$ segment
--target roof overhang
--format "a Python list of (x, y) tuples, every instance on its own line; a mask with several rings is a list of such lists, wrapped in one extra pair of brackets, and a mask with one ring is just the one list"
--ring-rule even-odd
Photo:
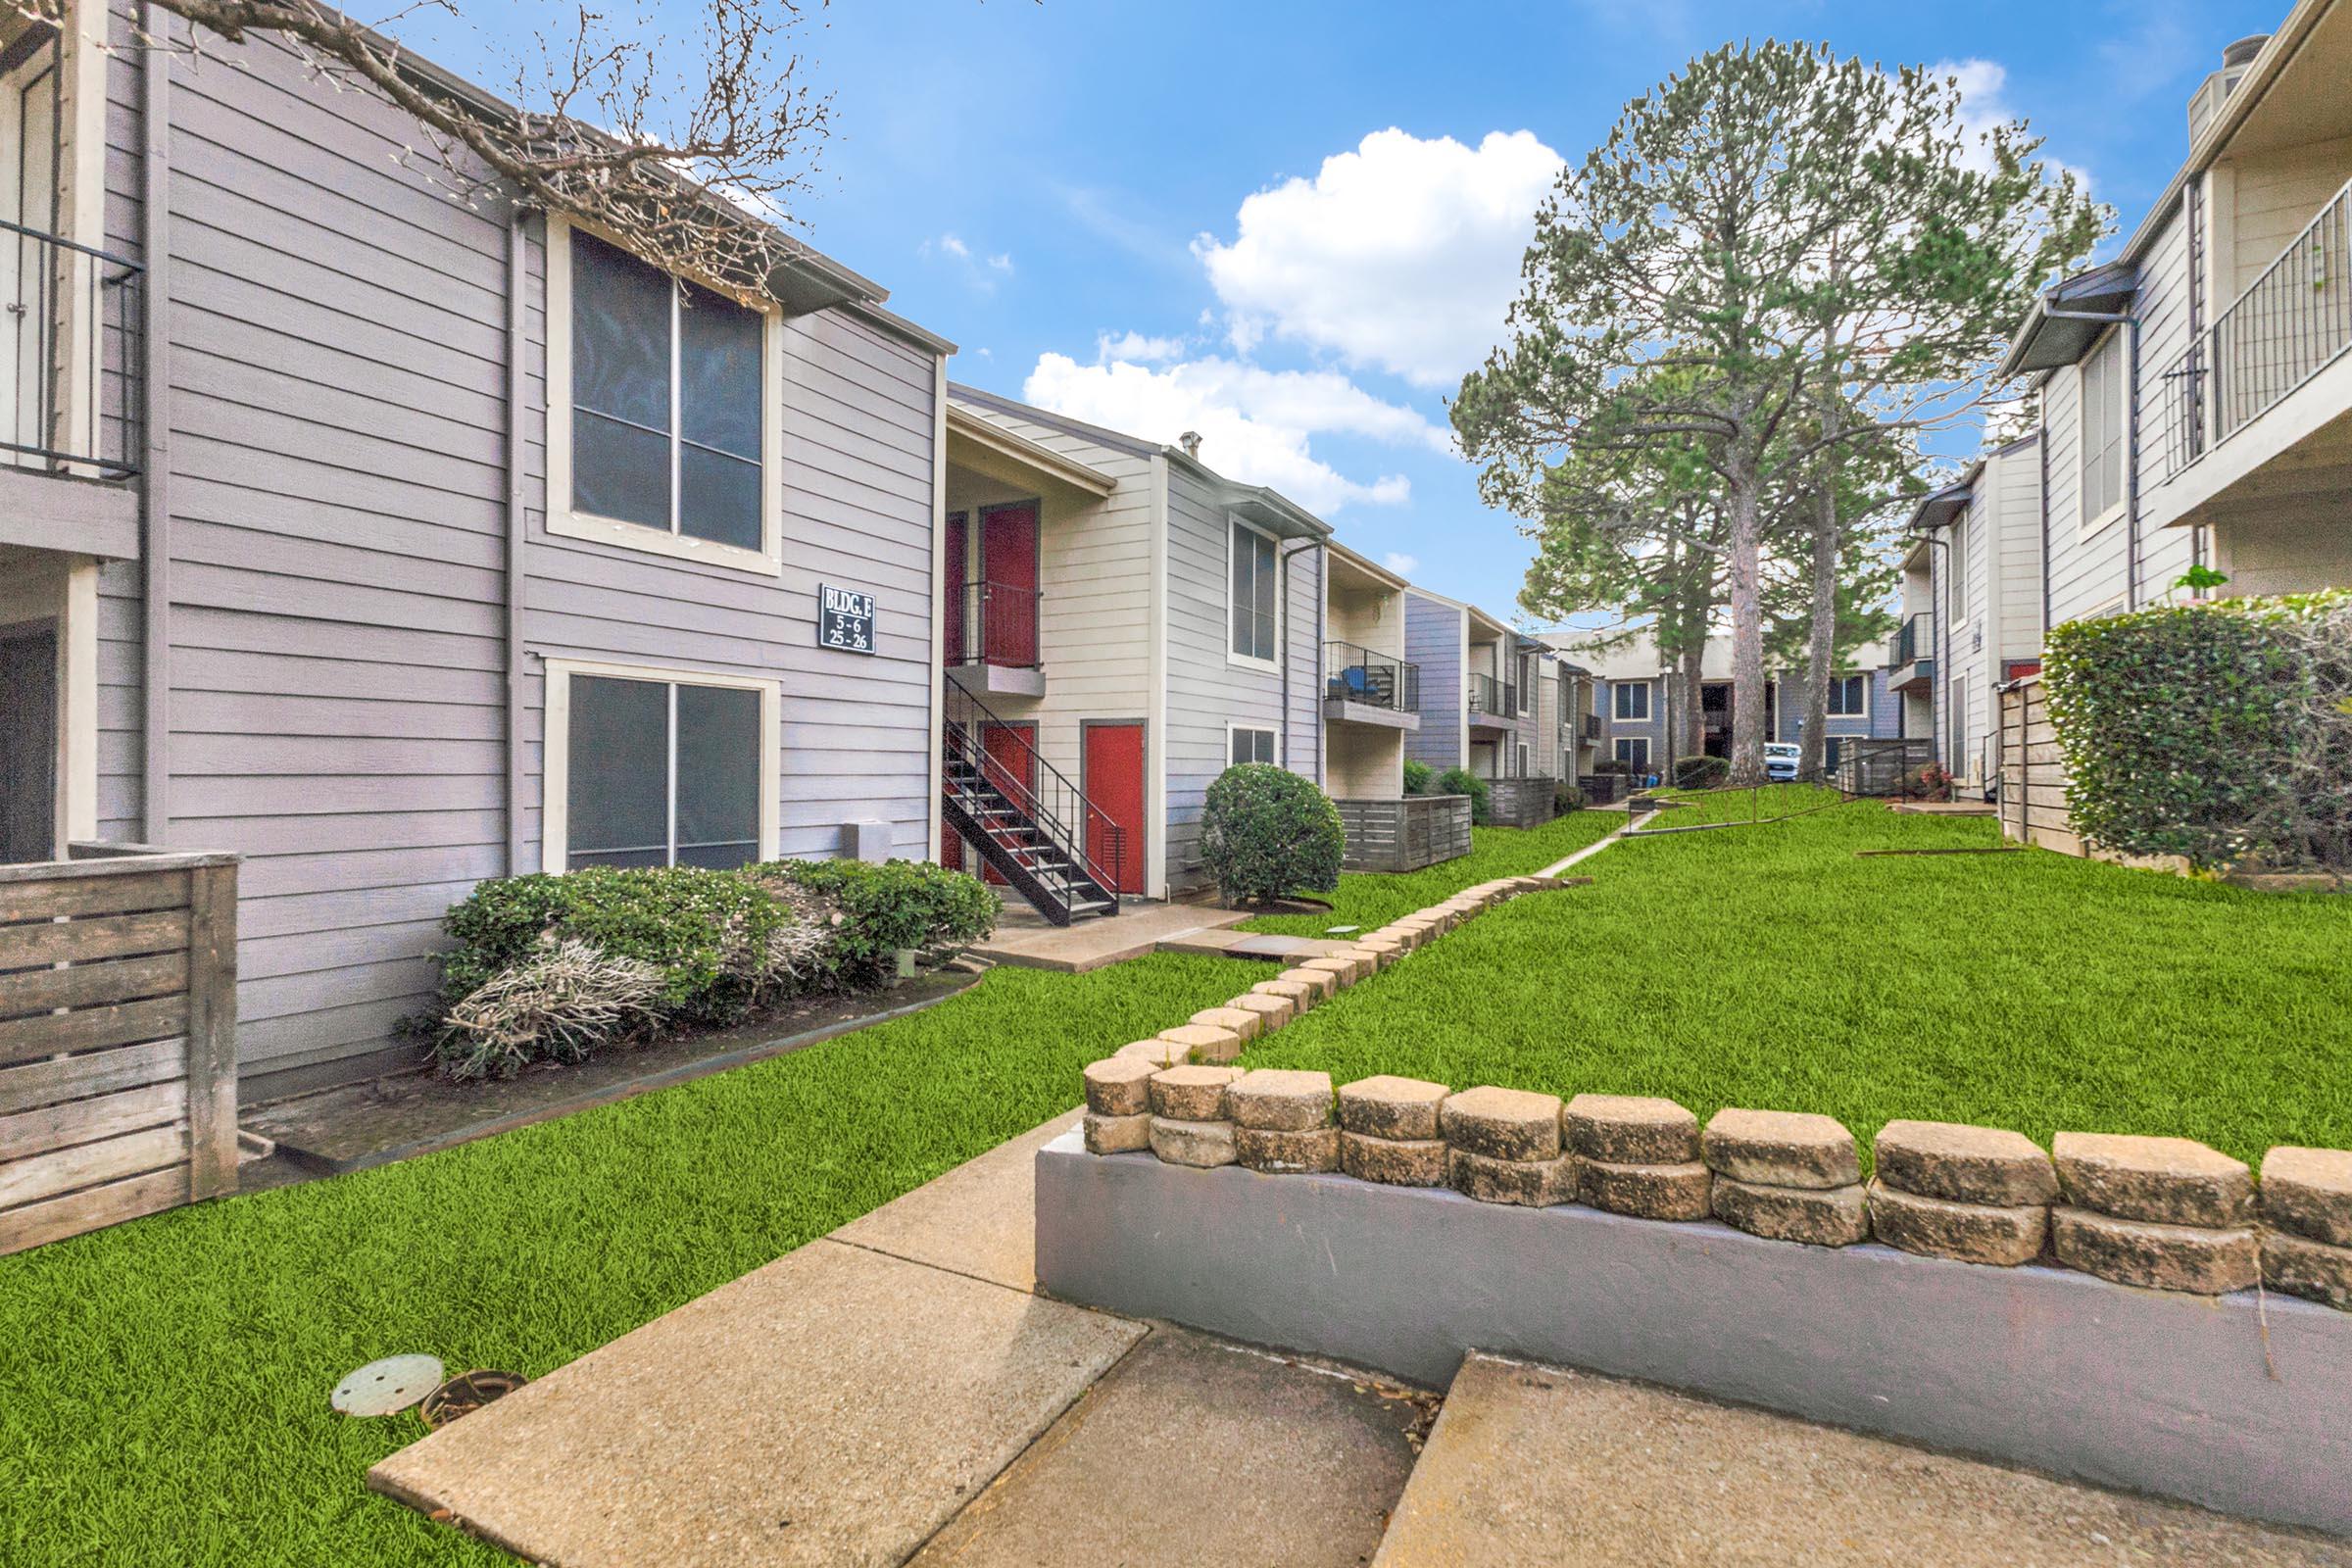
[(1469, 636), (1472, 641), (1489, 641), (1516, 635), (1505, 622), (1473, 605), (1464, 605), (1469, 626)]
[(1407, 579), (1335, 540), (1326, 541), (1331, 563), (1331, 586), (1378, 592), (1400, 592), (1411, 586)]
[(1166, 448), (1168, 456), (1197, 468), (1217, 486), (1219, 503), (1230, 512), (1282, 540), (1328, 540), (1332, 531), (1327, 523), (1271, 488), (1245, 486), (1233, 483), (1183, 455), (1180, 449)]
[(1948, 525), (1964, 514), (1969, 505), (1975, 484), (1983, 466), (1980, 461), (1961, 481), (1934, 492), (1923, 498), (1914, 509), (1909, 524), (1911, 532), (1920, 533)]
[(2034, 304), (1996, 373), (2002, 379), (2043, 372), (2079, 363), (2106, 328), (2128, 318), (2137, 288), (2137, 268), (2130, 262), (2115, 262), (2073, 275), (2042, 294)]
[(1073, 491), (1096, 500), (1112, 494), (1117, 481), (1110, 475), (995, 424), (953, 400), (948, 409), (948, 458), (950, 463), (1009, 485)]

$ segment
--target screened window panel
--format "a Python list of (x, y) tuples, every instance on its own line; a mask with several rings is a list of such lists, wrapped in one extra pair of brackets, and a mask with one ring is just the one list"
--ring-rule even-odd
[(1270, 764), (1276, 761), (1276, 732), (1270, 729), (1252, 728), (1236, 728), (1231, 732), (1229, 763), (1233, 765), (1256, 762)]
[(570, 680), (570, 718), (567, 747), (567, 863), (628, 866), (661, 865), (668, 860), (668, 688), (662, 683), (578, 675)]
[(637, 429), (583, 409), (578, 411), (573, 421), (573, 506), (576, 511), (664, 530), (671, 526), (670, 443), (665, 434)]
[(575, 407), (664, 433), (670, 429), (672, 283), (662, 272), (594, 237), (574, 230), (572, 237), (572, 393)]
[(1622, 684), (1614, 688), (1614, 716), (1619, 719), (1638, 720), (1648, 718), (1649, 691), (1645, 684)]
[(2095, 521), (2119, 505), (2122, 499), (2122, 396), (2124, 389), (2121, 337), (2113, 334), (2085, 365), (2082, 380), (2082, 429), (2083, 448), (2082, 500), (2084, 522)]
[(1866, 696), (1866, 677), (1859, 674), (1834, 678), (1830, 695), (1829, 714), (1838, 717), (1862, 717)]
[(758, 551), (763, 544), (761, 520), (761, 465), (690, 445), (681, 450), (679, 480), (679, 533), (694, 537)]
[(683, 292), (679, 312), (681, 435), (686, 441), (757, 463), (761, 458), (761, 380), (762, 319), (755, 313), (706, 290), (689, 286)]
[(1232, 652), (1242, 657), (1268, 660), (1276, 659), (1276, 595), (1275, 545), (1270, 540), (1237, 522), (1231, 524), (1230, 551), (1232, 562), (1231, 603), (1232, 611)]
[(765, 760), (761, 755), (760, 695), (744, 688), (680, 685), (676, 689), (677, 863), (726, 869), (758, 858), (760, 781)]

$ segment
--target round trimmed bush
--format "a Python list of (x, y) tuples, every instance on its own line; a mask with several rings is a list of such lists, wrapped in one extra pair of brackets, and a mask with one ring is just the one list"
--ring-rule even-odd
[(1491, 792), (1488, 782), (1465, 769), (1456, 767), (1446, 771), (1437, 778), (1435, 794), (1467, 796), (1471, 800), (1473, 824), (1484, 825), (1491, 821)]
[(1432, 793), (1435, 771), (1428, 763), (1415, 760), (1406, 760), (1402, 765), (1402, 783), (1403, 793), (1408, 796), (1425, 796)]
[(1228, 768), (1207, 790), (1201, 822), (1200, 851), (1206, 870), (1227, 902), (1263, 902), (1292, 892), (1327, 892), (1336, 890), (1346, 839), (1337, 808), (1313, 782), (1279, 766), (1247, 762)]
[(1704, 754), (1679, 758), (1676, 762), (1674, 780), (1676, 787), (1686, 789), (1706, 789), (1720, 786), (1729, 778), (1731, 767), (1728, 759)]

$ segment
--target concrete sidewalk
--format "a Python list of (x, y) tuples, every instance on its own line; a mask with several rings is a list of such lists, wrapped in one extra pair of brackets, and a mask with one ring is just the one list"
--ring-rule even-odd
[(1022, 903), (1008, 900), (990, 939), (973, 949), (975, 955), (997, 963), (1081, 973), (1152, 953), (1165, 940), (1218, 930), (1248, 920), (1250, 911), (1185, 903), (1128, 903), (1114, 915), (1079, 920), (1068, 926), (1055, 926)]

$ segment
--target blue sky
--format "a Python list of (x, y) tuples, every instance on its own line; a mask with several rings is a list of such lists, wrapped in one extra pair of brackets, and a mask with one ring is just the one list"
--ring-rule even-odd
[[(892, 307), (959, 343), (951, 375), (1160, 440), (1202, 429), (1204, 460), (1238, 477), (1276, 485), (1331, 519), (1344, 541), (1438, 589), (1510, 616), (1530, 549), (1511, 519), (1479, 507), (1472, 470), (1446, 450), (1445, 397), (1493, 341), (1536, 202), (1559, 160), (1578, 161), (1612, 125), (1623, 103), (1695, 54), (1737, 37), (1806, 37), (1883, 63), (1946, 63), (1960, 68), (1974, 113), (2025, 117), (2132, 226), (2185, 153), (2184, 100), (2230, 40), (2274, 27), (2286, 3), (1716, 5), (1678, 0), (1506, 4), (1121, 4), (1103, 0), (851, 0), (818, 15), (806, 39), (838, 117), (817, 196), (798, 209), (812, 243), (892, 289)], [(469, 25), (419, 17), (401, 29), (412, 44), (489, 85), (506, 86), (522, 30), (561, 14), (533, 5), (474, 7)], [(684, 1), (660, 8), (677, 36), (691, 36), (697, 8)]]

